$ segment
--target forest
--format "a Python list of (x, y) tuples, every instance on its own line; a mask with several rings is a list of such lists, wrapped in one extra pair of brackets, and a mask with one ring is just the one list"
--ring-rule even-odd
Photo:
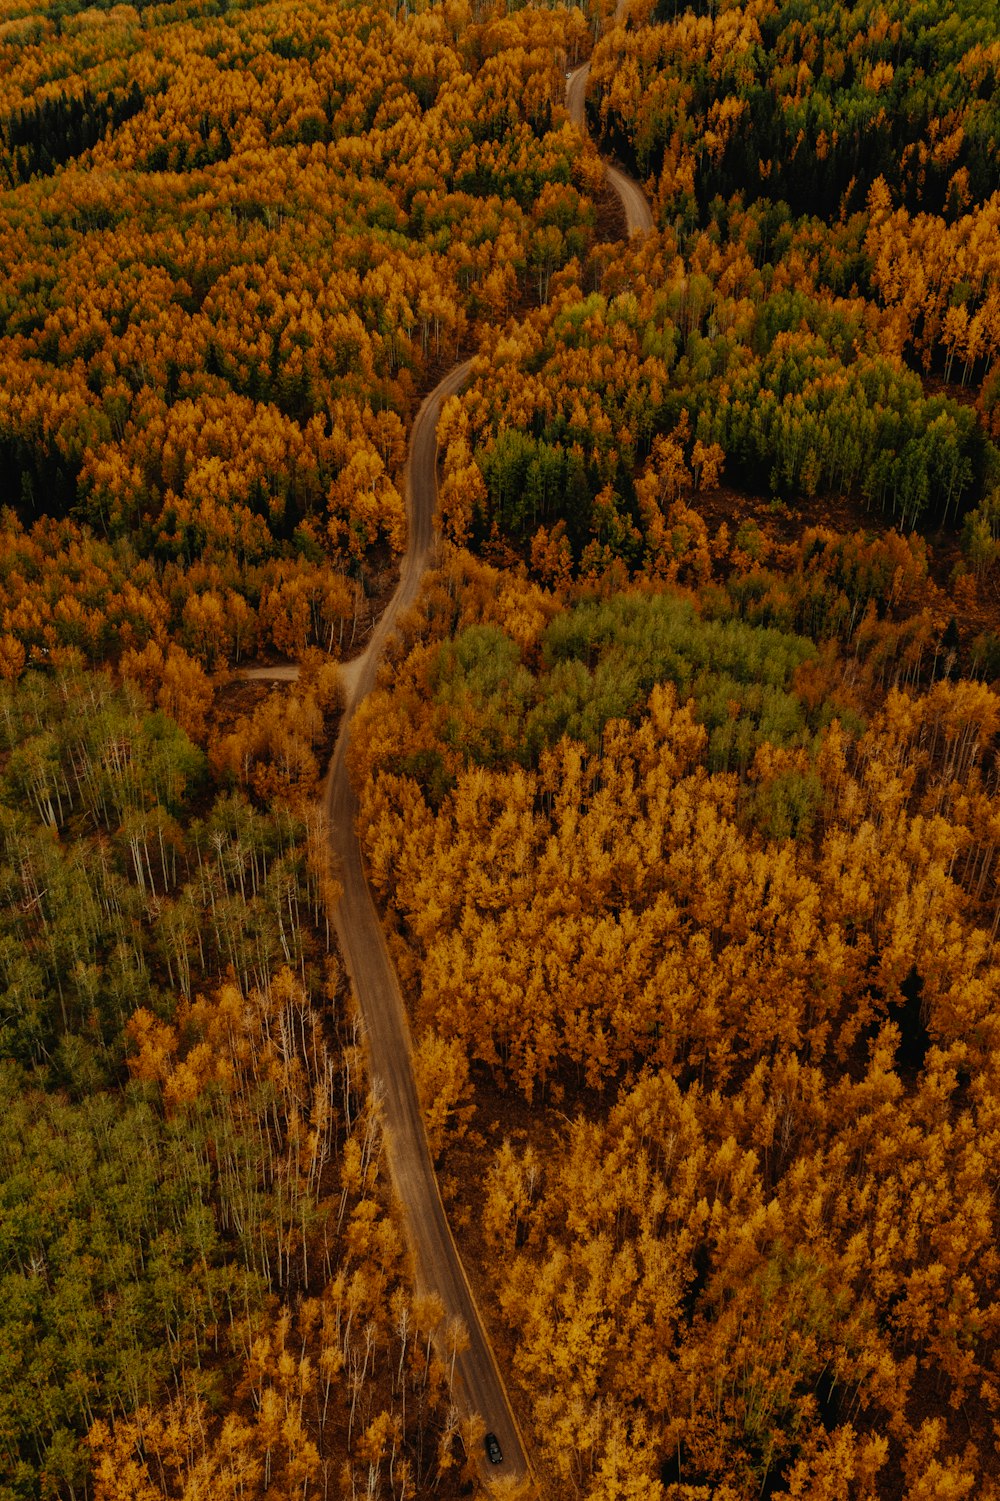
[[(982, 1501), (1000, 1496), (1000, 1036), (997, 1032), (1000, 824), (999, 14), (992, 0), (612, 0), (524, 5), (518, 0), (0, 0), (0, 1501), (442, 1501), (483, 1493), (482, 1424), (455, 1379), (468, 1334), (417, 1276), (358, 998), (335, 935), (342, 872), (331, 862), (325, 772), (343, 723), (362, 854), (408, 1014), (413, 1070), (442, 1199), (531, 1463), (485, 1488), (508, 1501)], [(409, 432), (425, 397), (463, 360), (471, 374), (440, 407), (436, 554), (361, 703), (350, 686), (407, 558)], [(655, 228), (629, 237), (608, 163), (639, 181)], [(570, 119), (566, 79), (586, 62), (586, 132)]]
[[(434, 1296), (416, 1292), (386, 1178), (379, 1113), (369, 1094), (360, 1020), (330, 938), (336, 887), (325, 852), (318, 786), (342, 702), (336, 667), (371, 630), (406, 539), (402, 481), (408, 423), (427, 384), (492, 321), (518, 308), (543, 276), (592, 243), (598, 169), (566, 124), (553, 25), (566, 57), (590, 42), (584, 13), (473, 16), (463, 5), (407, 11), (301, 5), (28, 6), (9, 0), (0, 17), (0, 615), (2, 856), (0, 1494), (6, 1498), (446, 1496), (467, 1492), (468, 1435), (453, 1396), (454, 1344)], [(238, 689), (228, 671), (263, 654), (299, 664), (291, 690)]]
[(0, 47), (0, 181), (9, 183), (0, 230), (0, 486), (6, 499), (3, 625), (11, 652), (73, 648), (101, 662), (122, 632), (134, 647), (192, 635), (206, 663), (264, 651), (296, 655), (312, 644), (338, 653), (404, 543), (405, 513), (400, 490), (408, 421), (432, 372), (475, 342), (480, 326), (510, 313), (538, 280), (592, 242), (595, 158), (581, 154), (561, 108), (562, 80), (552, 42), (571, 55), (590, 35), (579, 10), (473, 21), (461, 4), (404, 17), (345, 6), (250, 5), (218, 15), (212, 6), (54, 10), (26, 18), (13, 0)]
[[(991, 757), (1000, 723), (1000, 698), (981, 682), (955, 679), (944, 661), (864, 647), (860, 639), (747, 622), (734, 587), (552, 595), (454, 551), (431, 582), (383, 687), (362, 706), (355, 765), (368, 865), (396, 932), (424, 1049), (447, 1062), (436, 1071), (438, 1148), (450, 1180), (462, 1179), (471, 1102), (481, 1099), (494, 1151), (473, 1209), (540, 1451), (562, 1496), (725, 1497), (991, 1496), (997, 1384), (995, 1321), (998, 1244), (992, 1185), (996, 1159), (996, 860), (1000, 822)], [(501, 1132), (514, 1093), (530, 1107), (517, 1136)], [(836, 598), (843, 557), (812, 573)], [(883, 556), (868, 573), (896, 579), (903, 562)]]
[(513, 1372), (552, 1495), (596, 1500), (994, 1496), (997, 1492), (996, 1213), (997, 778), (997, 290), (993, 23), (982, 6), (633, 5), (595, 43), (587, 103), (592, 132), (646, 183), (659, 229), (623, 245), (600, 244), (553, 276), (548, 302), (483, 338), (467, 391), (447, 403), (440, 423), (443, 556), (359, 720), (353, 757), (365, 851), (436, 1088), (433, 1143), (471, 1251), (503, 1315)]

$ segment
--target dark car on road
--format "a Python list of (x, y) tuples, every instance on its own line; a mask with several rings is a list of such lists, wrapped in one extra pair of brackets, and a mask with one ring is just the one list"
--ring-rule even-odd
[(495, 1434), (490, 1432), (485, 1435), (485, 1447), (488, 1458), (491, 1464), (497, 1465), (503, 1462), (503, 1454), (498, 1440)]

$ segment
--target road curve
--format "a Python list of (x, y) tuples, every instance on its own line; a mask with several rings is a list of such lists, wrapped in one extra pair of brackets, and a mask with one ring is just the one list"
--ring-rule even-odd
[[(650, 206), (639, 184), (610, 163), (606, 163), (606, 172), (610, 184), (622, 203), (630, 236), (650, 231), (653, 227), (653, 218)], [(570, 74), (567, 83), (567, 105), (572, 121), (584, 135), (588, 134), (586, 115), (586, 93), (590, 70), (589, 61)], [(615, 19), (621, 21), (625, 8), (624, 0), (619, 0)]]
[(630, 236), (645, 233), (653, 229), (653, 216), (648, 202), (638, 183), (614, 166), (606, 163), (606, 170), (609, 182), (622, 203)]
[[(393, 1186), (402, 1212), (419, 1288), (439, 1295), (449, 1318), (461, 1318), (470, 1342), (456, 1360), (456, 1398), (468, 1413), (478, 1413), (501, 1443), (503, 1464), (488, 1466), (483, 1452), (475, 1456), (482, 1480), (526, 1477), (531, 1473), (522, 1438), (448, 1224), (430, 1156), (411, 1064), (412, 1048), (404, 1001), (364, 870), (356, 828), (358, 806), (347, 772), (346, 755), (354, 712), (373, 687), (381, 653), (401, 611), (413, 603), (431, 557), (437, 494), (437, 424), (443, 400), (460, 389), (470, 373), (471, 360), (454, 367), (422, 403), (411, 431), (406, 473), (409, 534), (397, 587), (367, 647), (344, 674), (345, 707), (325, 786), (325, 804), (331, 848), (342, 893), (333, 915), (342, 955), (364, 1018), (371, 1082), (381, 1099), (387, 1156)], [(630, 234), (652, 228), (652, 215), (637, 183), (608, 166), (609, 180), (622, 201)], [(583, 104), (588, 64), (570, 76), (566, 102), (577, 124), (584, 123)], [(262, 669), (246, 676), (276, 676), (274, 669)]]

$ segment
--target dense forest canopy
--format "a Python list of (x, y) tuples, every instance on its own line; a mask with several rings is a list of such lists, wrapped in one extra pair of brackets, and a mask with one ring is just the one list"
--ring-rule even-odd
[[(471, 1494), (483, 1435), (456, 1405), (455, 1358), (465, 1335), (414, 1285), (366, 1071), (363, 1022), (336, 954), (321, 781), (351, 679), (339, 670), (369, 638), (407, 544), (406, 443), (420, 401), (460, 359), (472, 375), (440, 411), (439, 556), (353, 723), (349, 753), (363, 853), (410, 1012), (414, 1072), (441, 1186), (521, 1424), (545, 1501), (935, 1501), (1000, 1495), (997, 993), (1000, 681), (1000, 228), (997, 7), (989, 0), (638, 0), (533, 6), (509, 0), (188, 0), (127, 4), (0, 0), (0, 1501), (404, 1501)], [(598, 152), (641, 177), (656, 225), (629, 240)], [(585, 135), (570, 120), (566, 72), (587, 61)], [(278, 657), (294, 682), (249, 683), (232, 671)]]
[[(455, 552), (446, 556), (380, 690), (362, 707), (355, 761), (368, 866), (397, 934), (424, 1055), (450, 1061), (435, 1073), (444, 1170), (461, 1171), (469, 1099), (523, 1095), (542, 1127), (499, 1140), (474, 1204), (541, 1452), (559, 1495), (725, 1498), (992, 1495), (997, 1239), (991, 1184), (996, 1162), (997, 855), (1000, 826), (994, 758), (1000, 699), (981, 683), (954, 680), (906, 648), (922, 590), (918, 558), (878, 645), (860, 613), (856, 633), (813, 627), (815, 642), (740, 618), (741, 580), (607, 595), (571, 590), (562, 600)], [(824, 589), (874, 588), (890, 557), (847, 558), (839, 539), (811, 537), (795, 589), (808, 586), (809, 562), (828, 551)], [(817, 620), (847, 624), (837, 608)]]
[[(0, 17), (0, 646), (0, 781), (2, 1180), (0, 1494), (14, 1498), (182, 1496), (454, 1493), (465, 1460), (435, 1299), (415, 1298), (380, 1176), (380, 1120), (369, 1104), (357, 1019), (329, 944), (330, 887), (317, 808), (320, 772), (341, 698), (330, 658), (350, 654), (367, 632), (406, 532), (402, 479), (408, 421), (432, 377), (592, 242), (599, 167), (567, 124), (562, 64), (588, 49), (592, 22), (580, 11), (475, 14), (467, 7), (264, 5), (25, 6), (13, 0)], [(225, 697), (224, 669), (262, 651), (300, 660), (294, 691)]]
[(602, 118), (628, 141), (642, 170), (663, 171), (663, 191), (691, 193), (701, 206), (738, 188), (750, 197), (786, 200), (797, 213), (819, 213), (829, 219), (859, 204), (880, 176), (900, 193), (908, 208), (953, 216), (997, 190), (998, 117), (995, 90), (997, 43), (995, 6), (976, 0), (864, 0), (852, 5), (826, 5), (817, 0), (720, 0), (691, 5), (644, 1), (628, 8), (629, 25), (617, 28), (595, 51), (593, 76), (600, 89)]
[(976, 569), (991, 558), (998, 529), (997, 379), (994, 362), (1000, 336), (996, 132), (991, 125), (997, 60), (992, 23), (983, 6), (789, 6), (754, 0), (746, 5), (627, 7), (594, 48), (589, 97), (592, 122), (647, 180), (663, 226), (659, 234), (611, 253), (603, 246), (556, 278), (550, 301), (517, 326), (486, 337), (472, 388), (448, 423), (443, 516), (452, 537), (481, 548), (496, 529), (538, 567), (601, 575), (616, 558), (632, 573), (661, 570), (668, 507), (688, 488), (713, 491), (720, 483), (792, 506), (814, 496), (857, 504), (903, 529), (933, 529), (967, 516), (967, 557)]
[[(646, 180), (660, 223), (649, 238), (593, 251), (554, 276), (547, 303), (484, 337), (469, 386), (442, 414), (441, 523), (451, 542), (378, 692), (362, 707), (354, 760), (364, 846), (409, 985), (420, 1050), (436, 1067), (435, 1146), (458, 1203), (470, 1162), (479, 1165), (472, 1213), (553, 1494), (593, 1498), (951, 1497), (996, 1494), (994, 1317), (998, 1250), (990, 1184), (996, 1163), (997, 697), (996, 573), (1000, 528), (997, 405), (995, 28), (985, 8), (765, 4), (626, 6), (596, 44), (587, 98), (592, 129)], [(488, 1175), (468, 1141), (478, 1120), (488, 1132)]]
[[(474, 344), (482, 322), (507, 316), (532, 284), (591, 243), (595, 165), (567, 124), (559, 59), (581, 51), (590, 33), (580, 10), (475, 19), (462, 4), (398, 15), (390, 8), (283, 6), (57, 9), (22, 18), (16, 5), (0, 39), (0, 268), (0, 487), (28, 538), (8, 519), (6, 552), (47, 542), (52, 519), (62, 523), (53, 588), (73, 593), (63, 555), (75, 551), (101, 573), (144, 564), (142, 598), (123, 607), (138, 646), (177, 627), (183, 606), (210, 597), (230, 657), (258, 643), (283, 653), (339, 643), (375, 567), (401, 551), (406, 533), (401, 483), (407, 423), (430, 372)], [(18, 613), (19, 597), (5, 602), (5, 628), (24, 648), (74, 646), (99, 659), (106, 650), (40, 600)], [(105, 595), (94, 612), (115, 617)]]

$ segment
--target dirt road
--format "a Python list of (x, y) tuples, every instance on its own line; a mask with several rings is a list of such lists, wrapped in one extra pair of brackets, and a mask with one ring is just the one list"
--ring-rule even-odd
[(234, 676), (245, 681), (296, 681), (299, 676), (299, 667), (297, 663), (282, 663), (265, 666), (238, 668), (234, 669)]
[[(639, 184), (610, 163), (606, 163), (606, 170), (609, 182), (622, 203), (630, 236), (653, 229), (653, 219), (650, 207)], [(586, 92), (591, 63), (587, 62), (572, 73), (567, 82), (567, 104), (573, 123), (586, 135), (587, 129), (585, 106)], [(619, 4), (618, 11), (620, 17), (624, 5)]]
[(466, 1410), (479, 1413), (501, 1444), (504, 1464), (489, 1467), (483, 1451), (476, 1454), (484, 1479), (501, 1476), (522, 1477), (529, 1470), (520, 1435), (445, 1216), (427, 1144), (412, 1071), (408, 1022), (393, 965), (367, 883), (355, 830), (357, 804), (346, 773), (345, 756), (353, 711), (372, 688), (382, 647), (400, 611), (414, 600), (430, 555), (436, 495), (436, 427), (442, 400), (461, 386), (469, 372), (468, 362), (453, 369), (422, 405), (411, 432), (407, 474), (410, 533), (399, 585), (356, 669), (327, 780), (326, 795), (331, 844), (344, 893), (334, 915), (341, 950), (364, 1016), (371, 1079), (382, 1098), (388, 1158), (393, 1186), (403, 1214), (419, 1287), (439, 1294), (449, 1318), (460, 1317), (469, 1335), (469, 1347), (456, 1359), (456, 1396)]
[[(347, 666), (344, 677), (345, 709), (325, 787), (331, 845), (344, 893), (334, 915), (341, 950), (363, 1014), (372, 1082), (382, 1099), (389, 1169), (406, 1228), (419, 1288), (439, 1294), (449, 1319), (460, 1318), (468, 1334), (469, 1346), (456, 1360), (456, 1397), (466, 1411), (478, 1413), (499, 1440), (505, 1460), (501, 1466), (489, 1466), (482, 1450), (475, 1455), (483, 1481), (501, 1477), (520, 1478), (530, 1473), (522, 1439), (445, 1215), (427, 1144), (411, 1064), (411, 1042), (407, 1018), (397, 978), (366, 879), (355, 829), (357, 806), (344, 763), (354, 711), (373, 687), (382, 649), (401, 611), (413, 602), (431, 555), (437, 494), (436, 426), (443, 399), (461, 388), (471, 368), (470, 361), (455, 367), (425, 400), (412, 427), (406, 476), (409, 534), (398, 586), (364, 653)], [(622, 200), (631, 234), (652, 227), (652, 217), (638, 185), (611, 167), (608, 176)], [(574, 72), (566, 90), (570, 108), (582, 116), (587, 67)]]

